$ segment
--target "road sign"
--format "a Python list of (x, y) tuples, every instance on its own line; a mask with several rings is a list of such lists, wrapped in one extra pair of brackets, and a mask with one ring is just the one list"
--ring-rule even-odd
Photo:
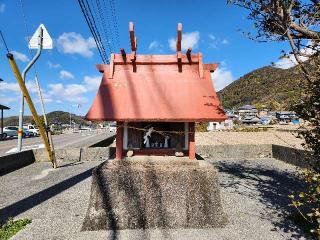
[(42, 48), (45, 49), (52, 49), (53, 47), (53, 42), (48, 32), (43, 24), (40, 24), (40, 25), (33, 35), (29, 42), (29, 48), (32, 49), (38, 49), (39, 47), (39, 37), (41, 29), (42, 27), (43, 33), (43, 44)]

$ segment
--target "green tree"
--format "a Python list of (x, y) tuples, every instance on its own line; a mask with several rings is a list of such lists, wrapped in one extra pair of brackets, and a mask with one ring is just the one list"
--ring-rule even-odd
[[(301, 214), (311, 229), (311, 231), (317, 239), (320, 239), (320, 45), (320, 0), (228, 0), (228, 3), (239, 6), (248, 10), (248, 19), (252, 21), (254, 26), (255, 30), (246, 34), (249, 38), (259, 41), (284, 41), (288, 42), (291, 48), (291, 52), (287, 53), (283, 53), (283, 57), (291, 58), (293, 56), (295, 61), (298, 65), (300, 70), (304, 75), (305, 81), (301, 82), (305, 89), (300, 102), (295, 105), (296, 112), (305, 120), (311, 124), (311, 128), (307, 128), (302, 133), (306, 143), (306, 148), (312, 151), (314, 160), (310, 162), (310, 167), (305, 170), (304, 179), (308, 187), (305, 191), (289, 196), (292, 200), (292, 204)], [(309, 61), (304, 62), (308, 57)]]

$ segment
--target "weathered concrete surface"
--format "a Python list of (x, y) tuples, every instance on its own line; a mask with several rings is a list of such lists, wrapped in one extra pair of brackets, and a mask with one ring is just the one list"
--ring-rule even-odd
[(226, 224), (226, 217), (222, 210), (217, 172), (213, 166), (203, 161), (193, 161), (185, 159), (177, 159), (173, 157), (134, 157), (118, 161), (116, 160), (109, 160), (94, 169), (90, 201), (89, 207), (87, 213), (82, 229), (83, 231), (126, 229), (180, 228), (209, 228), (220, 227)]
[(196, 146), (196, 150), (197, 154), (202, 155), (203, 155), (209, 158), (220, 159), (252, 159), (272, 157), (272, 145), (270, 144), (253, 145), (247, 144), (241, 144), (243, 145), (237, 144), (239, 145), (202, 145)]
[(272, 145), (272, 149), (273, 157), (280, 160), (294, 165), (300, 167), (309, 167), (319, 163), (319, 159), (318, 161), (314, 156), (312, 156), (311, 152), (305, 150), (297, 149), (290, 147), (283, 146), (277, 145)]
[(10, 172), (28, 165), (36, 161), (32, 151), (30, 150), (22, 152), (16, 153), (0, 157), (0, 176), (2, 176), (2, 175)]
[[(107, 147), (96, 147), (92, 148), (75, 148), (57, 149), (55, 150), (55, 154), (58, 164), (62, 162), (79, 161), (96, 161), (109, 159), (113, 157), (114, 153), (114, 149)], [(48, 161), (47, 154), (46, 150), (42, 149), (33, 149), (35, 160), (37, 162), (46, 162)]]
[(44, 240), (50, 239), (61, 240), (85, 240), (89, 239), (102, 240), (139, 240), (143, 239), (200, 240), (214, 240), (219, 239), (234, 240), (268, 240), (308, 239), (294, 225), (286, 213), (288, 209), (288, 196), (292, 191), (299, 192), (303, 187), (296, 177), (296, 167), (275, 159), (266, 158), (253, 160), (219, 160), (205, 159), (218, 169), (221, 189), (221, 197), (224, 210), (228, 217), (228, 224), (221, 228), (195, 229), (138, 229), (95, 231), (80, 231), (85, 217), (89, 202), (91, 185), (91, 169), (102, 162), (84, 162), (72, 164), (68, 163), (56, 170), (52, 170), (50, 163), (35, 163), (1, 177), (0, 186), (0, 217), (4, 216), (2, 211), (10, 212), (15, 219), (29, 217), (33, 222), (11, 239), (16, 240), (27, 240), (31, 239)]
[[(115, 150), (114, 148), (104, 147), (97, 147), (100, 146), (108, 146), (105, 144), (111, 144), (115, 139), (114, 133), (101, 133), (95, 136), (93, 135), (86, 136), (81, 141), (81, 135), (79, 135), (80, 140), (74, 142), (70, 142), (63, 146), (71, 145), (88, 146), (86, 147), (61, 148), (61, 146), (55, 149), (55, 153), (58, 164), (62, 164), (64, 162), (89, 161), (105, 160), (111, 158), (113, 158)], [(34, 149), (16, 153), (8, 154), (0, 157), (0, 176), (10, 172), (28, 165), (35, 162), (48, 162), (48, 155), (46, 149)]]

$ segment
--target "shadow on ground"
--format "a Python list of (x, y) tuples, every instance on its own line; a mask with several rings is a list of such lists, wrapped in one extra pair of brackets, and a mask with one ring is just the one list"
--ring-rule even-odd
[(6, 222), (8, 218), (13, 218), (24, 212), (37, 206), (55, 196), (68, 189), (91, 176), (93, 168), (91, 168), (77, 175), (60, 182), (54, 185), (32, 195), (5, 207), (0, 210), (0, 223)]
[[(293, 237), (296, 238), (305, 237), (304, 233), (290, 220), (290, 216), (293, 212), (293, 209), (288, 206), (290, 203), (288, 196), (293, 192), (298, 192), (304, 189), (304, 184), (299, 179), (297, 174), (291, 173), (288, 171), (283, 171), (266, 165), (254, 164), (250, 164), (250, 161), (235, 162), (231, 161), (222, 161), (213, 163), (221, 174), (228, 174), (227, 181), (221, 181), (220, 185), (224, 188), (253, 199), (257, 200), (267, 208), (267, 211), (260, 213), (260, 218), (267, 219), (274, 225), (274, 231), (280, 230), (285, 232), (289, 232), (293, 233)], [(275, 214), (278, 218), (274, 219)]]

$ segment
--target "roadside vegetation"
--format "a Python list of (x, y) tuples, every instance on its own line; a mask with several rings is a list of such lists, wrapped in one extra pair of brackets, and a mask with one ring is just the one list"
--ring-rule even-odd
[(244, 34), (249, 38), (256, 41), (283, 41), (288, 43), (291, 48), (291, 52), (283, 52), (281, 57), (296, 64), (296, 68), (304, 78), (300, 82), (302, 90), (301, 96), (294, 104), (294, 110), (302, 119), (311, 124), (312, 128), (307, 128), (299, 134), (305, 141), (305, 148), (311, 151), (313, 155), (310, 160), (309, 167), (305, 169), (301, 179), (307, 186), (305, 191), (291, 194), (289, 198), (292, 206), (300, 216), (296, 222), (305, 230), (316, 239), (320, 239), (320, 0), (228, 0), (228, 3), (241, 7), (248, 10), (248, 19), (253, 22), (254, 30)]
[(9, 219), (5, 224), (0, 227), (0, 240), (5, 240), (9, 239), (16, 234), (16, 233), (25, 228), (25, 226), (31, 223), (32, 221), (29, 219), (23, 219), (15, 220)]

